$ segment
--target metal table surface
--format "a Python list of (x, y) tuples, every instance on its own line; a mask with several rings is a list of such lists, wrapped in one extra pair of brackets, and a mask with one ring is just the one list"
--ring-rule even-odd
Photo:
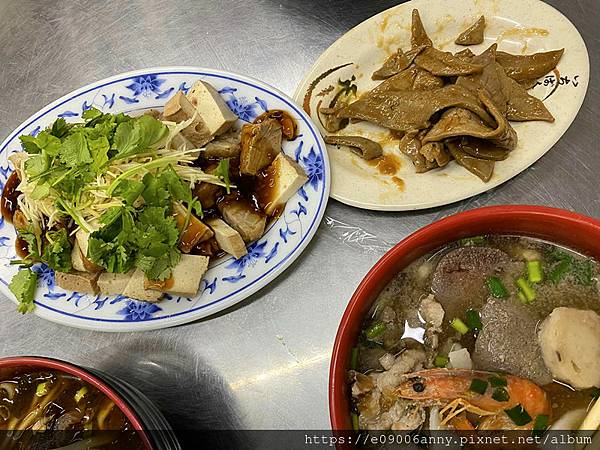
[[(552, 205), (600, 217), (597, 175), (600, 171), (597, 119), (600, 114), (598, 0), (550, 0), (578, 27), (587, 45), (591, 60), (591, 79), (587, 98), (574, 124), (547, 155), (525, 172), (497, 189), (451, 206), (412, 213), (388, 213), (361, 211), (330, 200), (323, 225), (303, 255), (279, 279), (237, 306), (208, 319), (170, 329), (139, 333), (112, 334), (83, 331), (48, 322), (31, 315), (22, 317), (8, 298), (0, 298), (0, 356), (27, 354), (50, 356), (100, 369), (133, 382), (158, 404), (176, 428), (267, 429), (329, 428), (327, 397), (328, 367), (335, 332), (348, 299), (363, 276), (388, 247), (424, 225), (451, 213), (490, 204), (522, 203)], [(320, 53), (351, 27), (398, 2), (392, 1), (290, 0), (222, 1), (67, 1), (0, 0), (0, 137), (4, 137), (24, 119), (54, 99), (89, 82), (133, 69), (165, 65), (196, 65), (230, 70), (258, 78), (290, 94)]]

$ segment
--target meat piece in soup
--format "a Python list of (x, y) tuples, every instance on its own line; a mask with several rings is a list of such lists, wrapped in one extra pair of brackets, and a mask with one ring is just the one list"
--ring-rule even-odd
[[(518, 236), (478, 236), (451, 243), (416, 260), (400, 271), (378, 296), (363, 324), (357, 345), (352, 351), (350, 374), (355, 427), (362, 429), (414, 430), (420, 428), (459, 430), (474, 429), (545, 429), (553, 425), (577, 428), (583, 423), (597, 423), (589, 417), (583, 422), (600, 382), (597, 365), (600, 355), (600, 293), (598, 279), (600, 268), (595, 260), (549, 242)], [(585, 356), (578, 349), (585, 349)]]

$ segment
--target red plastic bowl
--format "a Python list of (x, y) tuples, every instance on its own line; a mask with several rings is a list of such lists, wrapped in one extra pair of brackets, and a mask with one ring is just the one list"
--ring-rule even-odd
[(152, 450), (153, 448), (140, 420), (137, 415), (129, 405), (113, 390), (104, 382), (81, 368), (65, 362), (48, 358), (38, 357), (26, 357), (12, 357), (0, 358), (0, 369), (4, 368), (23, 367), (30, 367), (34, 369), (51, 369), (69, 374), (77, 377), (85, 381), (111, 399), (116, 406), (121, 410), (133, 428), (137, 431), (140, 438), (148, 450)]
[(347, 377), (351, 351), (357, 340), (362, 322), (378, 295), (397, 273), (414, 260), (445, 244), (462, 238), (485, 234), (514, 234), (540, 238), (572, 248), (600, 260), (600, 221), (592, 218), (568, 211), (553, 208), (534, 206), (516, 206), (510, 205), (486, 207), (456, 214), (432, 223), (409, 236), (395, 246), (380, 259), (364, 278), (353, 295), (344, 313), (336, 335), (330, 368), (329, 394), (330, 419), (333, 430), (352, 430), (350, 411), (350, 395)]

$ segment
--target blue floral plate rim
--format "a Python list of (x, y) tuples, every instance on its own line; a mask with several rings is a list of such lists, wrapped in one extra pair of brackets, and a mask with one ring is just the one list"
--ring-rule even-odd
[[(11, 171), (6, 162), (7, 150), (15, 151), (15, 139), (25, 132), (36, 133), (58, 117), (74, 117), (79, 115), (73, 107), (60, 113), (59, 109), (95, 91), (94, 99), (85, 99), (80, 107), (82, 111), (92, 106), (119, 112), (131, 112), (162, 106), (167, 99), (178, 90), (176, 86), (161, 88), (168, 77), (190, 77), (190, 83), (199, 77), (212, 79), (215, 83), (226, 83), (231, 86), (216, 86), (242, 122), (249, 122), (255, 109), (267, 109), (267, 101), (282, 102), (295, 117), (301, 130), (301, 142), (287, 142), (286, 153), (293, 155), (301, 164), (318, 166), (318, 172), (287, 204), (284, 212), (260, 240), (250, 246), (251, 260), (229, 258), (212, 267), (208, 272), (216, 270), (216, 277), (203, 281), (198, 297), (192, 299), (170, 298), (168, 305), (139, 302), (119, 296), (103, 298), (64, 292), (54, 286), (53, 276), (47, 268), (39, 269), (46, 279), (45, 293), (36, 295), (36, 315), (49, 320), (79, 328), (103, 331), (134, 331), (165, 328), (197, 320), (219, 312), (243, 300), (271, 282), (288, 267), (304, 250), (315, 234), (323, 217), (329, 196), (330, 170), (326, 147), (317, 128), (299, 105), (287, 95), (268, 84), (254, 78), (228, 71), (190, 66), (167, 66), (136, 70), (122, 73), (90, 83), (63, 96), (36, 112), (19, 125), (0, 145), (0, 185)], [(219, 297), (203, 303), (202, 297), (208, 290), (210, 295), (218, 291), (217, 280), (232, 283), (242, 282), (240, 288), (228, 291)], [(102, 88), (128, 89), (131, 95), (102, 94), (104, 103), (94, 103)], [(7, 268), (0, 264), (0, 291), (14, 300), (7, 288)], [(248, 103), (245, 96), (236, 97), (236, 92), (245, 90), (258, 92), (253, 103)], [(9, 238), (6, 231), (9, 226), (0, 228), (0, 243), (5, 245)], [(278, 227), (280, 239), (268, 249), (269, 240), (276, 235)], [(222, 277), (219, 271), (229, 269), (236, 272), (233, 276)], [(112, 313), (104, 314), (101, 310), (106, 305), (113, 309)], [(183, 81), (178, 88), (186, 90), (189, 83)], [(256, 272), (256, 264), (264, 264), (264, 270)], [(170, 307), (176, 303), (185, 307), (175, 309)], [(290, 229), (291, 224), (299, 225), (299, 230)], [(73, 300), (67, 309), (65, 302)], [(294, 219), (288, 223), (287, 214)], [(253, 273), (246, 277), (245, 270)], [(290, 145), (297, 145), (297, 149), (291, 149)], [(119, 86), (123, 82), (132, 84)]]

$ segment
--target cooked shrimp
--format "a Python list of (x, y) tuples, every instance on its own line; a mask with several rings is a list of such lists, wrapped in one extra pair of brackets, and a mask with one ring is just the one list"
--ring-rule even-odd
[[(548, 396), (544, 390), (530, 380), (510, 375), (501, 375), (491, 372), (456, 369), (432, 369), (406, 374), (394, 393), (402, 398), (433, 405), (444, 406), (440, 412), (443, 424), (449, 423), (458, 429), (471, 429), (475, 428), (466, 418), (465, 412), (469, 412), (484, 417), (477, 429), (532, 429), (535, 418), (540, 415), (551, 416), (551, 404)], [(532, 420), (518, 427), (505, 412), (520, 405)], [(503, 386), (491, 387), (490, 380), (495, 381)], [(473, 380), (479, 380), (474, 383), (479, 387), (473, 387)]]

